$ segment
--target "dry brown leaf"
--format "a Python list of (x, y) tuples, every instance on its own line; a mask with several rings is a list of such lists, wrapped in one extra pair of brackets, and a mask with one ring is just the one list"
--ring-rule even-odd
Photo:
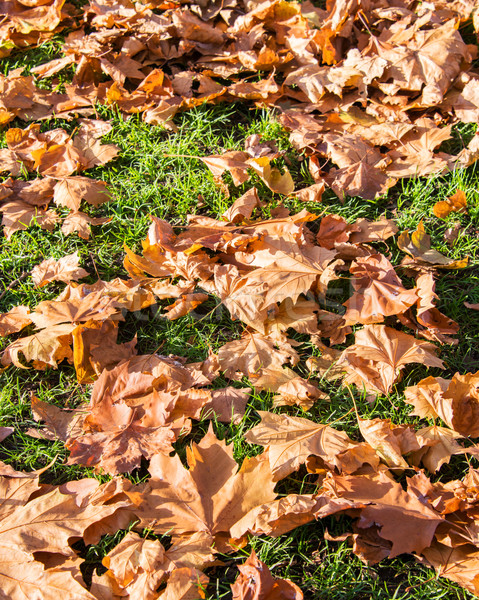
[(474, 545), (466, 545), (454, 548), (447, 547), (440, 543), (436, 542), (429, 547), (423, 550), (418, 560), (434, 568), (439, 576), (444, 577), (454, 582), (458, 583), (476, 595), (479, 593), (479, 553)]
[(61, 566), (46, 569), (42, 562), (34, 560), (32, 554), (0, 544), (0, 584), (4, 597), (13, 600), (22, 600), (26, 598), (41, 598), (45, 600), (53, 600), (58, 599), (59, 595), (66, 600), (96, 600), (80, 582), (82, 580), (79, 566), (62, 568)]
[(110, 197), (107, 190), (106, 185), (103, 181), (96, 180), (85, 177), (75, 176), (77, 177), (68, 177), (61, 179), (55, 184), (54, 193), (54, 202), (59, 206), (64, 206), (74, 212), (79, 212), (81, 201), (84, 200), (91, 205), (96, 206), (108, 201)]
[(409, 465), (403, 457), (403, 455), (420, 450), (420, 445), (413, 428), (406, 425), (397, 426), (392, 423), (390, 419), (362, 419), (358, 417), (358, 422), (359, 428), (363, 437), (376, 452), (381, 459), (391, 468), (408, 469)]
[(84, 422), (84, 428), (88, 428), (86, 433), (67, 440), (66, 446), (70, 453), (68, 464), (82, 464), (113, 475), (121, 473), (127, 473), (140, 466), (142, 455), (149, 459), (161, 452), (167, 454), (173, 451), (172, 443), (176, 440), (174, 432), (168, 427), (143, 427), (141, 421), (135, 418), (135, 410), (121, 403), (117, 403), (108, 410), (104, 402), (102, 406), (103, 412), (100, 418), (91, 414)]
[(88, 272), (79, 266), (79, 257), (78, 252), (62, 257), (58, 261), (52, 258), (44, 260), (43, 262), (35, 266), (32, 271), (32, 279), (37, 287), (42, 287), (53, 281), (59, 281), (68, 283), (88, 276)]
[(417, 430), (416, 433), (421, 448), (412, 454), (411, 458), (413, 463), (417, 465), (420, 461), (431, 473), (438, 471), (443, 464), (448, 464), (452, 455), (465, 454), (469, 450), (458, 444), (456, 440), (464, 437), (451, 429), (434, 425)]
[(157, 598), (156, 591), (161, 583), (166, 577), (168, 572), (171, 568), (171, 563), (167, 558), (165, 549), (159, 541), (142, 538), (137, 533), (129, 532), (120, 543), (103, 558), (102, 563), (108, 570), (105, 574), (95, 579), (92, 586), (92, 592), (101, 598), (102, 588), (111, 588), (112, 594), (116, 591), (118, 595), (127, 595), (133, 600), (152, 600)]
[(318, 389), (317, 386), (299, 376), (292, 377), (294, 378), (289, 378), (287, 382), (283, 383), (276, 388), (277, 395), (273, 396), (273, 407), (281, 406), (285, 405), (290, 406), (298, 405), (304, 410), (309, 410), (318, 399), (328, 400), (329, 396), (324, 392)]
[(433, 344), (419, 340), (400, 331), (381, 325), (369, 325), (356, 333), (355, 344), (345, 349), (338, 363), (344, 366), (348, 373), (344, 381), (378, 393), (388, 394), (404, 368), (409, 364), (415, 362), (421, 363), (427, 366), (444, 368), (443, 362), (434, 354), (436, 349)]
[(170, 575), (166, 589), (158, 596), (158, 600), (195, 600), (206, 598), (205, 590), (209, 580), (207, 576), (194, 568), (186, 567), (181, 567), (173, 571)]
[(264, 369), (280, 368), (284, 363), (297, 361), (297, 356), (293, 349), (279, 350), (275, 348), (275, 340), (257, 333), (246, 331), (243, 337), (238, 340), (226, 343), (218, 351), (218, 358), (220, 369), (224, 371), (227, 377), (235, 379), (238, 371), (242, 373), (247, 377), (258, 377)]
[(66, 358), (71, 362), (73, 359), (73, 353), (71, 349), (72, 337), (72, 332), (75, 327), (72, 323), (64, 323), (51, 326), (37, 333), (27, 337), (18, 339), (10, 344), (4, 351), (1, 358), (1, 365), (6, 366), (13, 364), (19, 368), (28, 368), (20, 360), (19, 353), (23, 354), (26, 362), (33, 362), (34, 368), (43, 370), (49, 366), (57, 369), (58, 363)]
[(31, 319), (38, 329), (50, 327), (63, 323), (74, 323), (85, 322), (91, 320), (96, 320), (103, 321), (118, 314), (118, 307), (114, 299), (107, 296), (97, 291), (81, 297), (72, 298), (61, 300), (44, 301), (39, 303), (36, 308), (31, 314)]
[(354, 275), (352, 285), (355, 291), (354, 295), (344, 304), (347, 309), (344, 318), (347, 325), (378, 323), (382, 322), (385, 316), (396, 315), (404, 312), (417, 301), (417, 294), (415, 290), (406, 290), (390, 262), (382, 254), (375, 254), (362, 258), (357, 258), (350, 267), (350, 272)]
[(435, 291), (435, 283), (432, 273), (427, 273), (420, 275), (417, 279), (417, 287), (416, 289), (418, 297), (417, 308), (417, 319), (418, 323), (427, 329), (430, 336), (426, 339), (433, 339), (441, 342), (452, 343), (455, 341), (448, 336), (457, 334), (459, 327), (457, 323), (442, 313), (435, 307), (435, 303), (439, 298)]
[(175, 320), (184, 316), (195, 310), (199, 305), (208, 300), (208, 295), (201, 293), (194, 293), (192, 294), (187, 294), (182, 296), (172, 304), (166, 307), (166, 313), (164, 316), (170, 320)]
[(431, 248), (430, 237), (425, 231), (423, 224), (421, 220), (416, 230), (411, 235), (407, 232), (401, 233), (398, 239), (398, 244), (399, 248), (408, 254), (412, 258), (405, 258), (402, 262), (403, 265), (420, 270), (426, 267), (430, 267), (448, 269), (458, 269), (465, 268), (468, 263), (468, 258), (456, 261), (447, 258), (435, 250)]
[(41, 229), (51, 231), (60, 220), (59, 216), (52, 210), (44, 210), (21, 201), (8, 202), (0, 206), (0, 210), (3, 214), (2, 223), (4, 227), (4, 233), (8, 240), (14, 232), (26, 230), (30, 225), (35, 224), (39, 225)]
[(479, 310), (479, 303), (474, 304), (472, 303), (465, 302), (464, 305), (468, 308), (472, 309), (473, 310)]
[(244, 564), (238, 566), (240, 573), (234, 584), (231, 584), (231, 589), (233, 596), (233, 600), (249, 600), (255, 598), (260, 598), (264, 600), (303, 600), (304, 596), (299, 587), (289, 580), (274, 578), (271, 574), (266, 564), (259, 560), (253, 550)]
[(187, 451), (189, 470), (185, 469), (177, 455), (172, 457), (158, 454), (154, 456), (150, 464), (151, 479), (149, 481), (148, 492), (143, 497), (142, 505), (135, 511), (142, 523), (157, 531), (168, 530), (175, 534), (183, 534), (201, 531), (213, 535), (226, 532), (251, 509), (275, 498), (274, 486), (267, 456), (247, 458), (240, 469), (232, 456), (232, 448), (216, 438), (211, 429), (199, 444), (193, 444)]
[(112, 220), (108, 217), (97, 217), (99, 218), (92, 217), (80, 211), (72, 212), (64, 219), (61, 230), (66, 236), (76, 232), (80, 238), (87, 240), (89, 239), (91, 231), (91, 225), (98, 225), (106, 223)]
[(261, 205), (256, 188), (252, 188), (235, 201), (233, 204), (221, 217), (232, 223), (236, 223), (250, 218), (255, 208)]
[(361, 510), (357, 525), (359, 529), (367, 529), (374, 523), (380, 528), (378, 532), (380, 537), (391, 542), (392, 546), (389, 554), (390, 558), (406, 552), (420, 552), (431, 545), (435, 531), (444, 520), (442, 516), (411, 490), (404, 491), (401, 485), (390, 478), (385, 472), (380, 471), (376, 474), (357, 476), (340, 476), (332, 475), (323, 481), (323, 486), (332, 497), (366, 504)]
[(9, 311), (5, 313), (0, 313), (0, 336), (6, 336), (20, 331), (32, 322), (29, 316), (29, 308), (26, 306), (20, 305), (14, 307)]
[[(125, 496), (107, 494), (108, 483), (101, 486), (96, 482), (94, 490), (84, 496), (78, 493), (69, 491), (65, 494), (57, 487), (30, 500), (24, 506), (19, 506), (7, 516), (3, 516), (0, 522), (0, 547), (8, 548), (12, 551), (20, 551), (30, 554), (36, 552), (47, 552), (60, 554), (68, 557), (72, 553), (69, 543), (70, 538), (82, 538), (88, 528), (109, 518), (118, 517), (117, 523), (120, 524), (120, 514), (122, 510), (129, 507), (130, 503)], [(80, 482), (75, 482), (77, 488)]]
[(119, 363), (132, 357), (136, 352), (136, 336), (133, 340), (121, 344), (117, 344), (118, 330), (118, 325), (111, 320), (101, 321), (92, 320), (78, 326), (72, 331), (73, 343), (73, 359), (77, 377), (79, 383), (89, 383), (95, 380), (104, 369), (114, 367)]
[(317, 314), (319, 311), (319, 305), (314, 301), (299, 297), (295, 303), (291, 299), (287, 298), (280, 304), (277, 311), (273, 317), (269, 317), (265, 322), (265, 333), (272, 337), (279, 335), (290, 328), (300, 333), (314, 334), (319, 332)]
[(266, 447), (268, 451), (269, 460), (275, 481), (282, 479), (297, 469), (312, 455), (320, 457), (332, 469), (337, 468), (341, 470), (343, 456), (357, 445), (343, 432), (332, 428), (325, 424), (318, 424), (303, 418), (258, 411), (262, 422), (247, 432), (245, 438), (248, 442)]
[(467, 199), (465, 194), (463, 190), (458, 190), (455, 194), (449, 197), (444, 201), (440, 201), (435, 204), (433, 208), (433, 212), (435, 216), (439, 218), (444, 219), (448, 216), (453, 212), (465, 212), (467, 209)]
[(453, 430), (466, 437), (479, 437), (479, 426), (477, 422), (477, 417), (479, 409), (479, 372), (473, 374), (469, 373), (462, 375), (456, 373), (451, 380), (429, 377), (420, 381), (417, 385), (406, 388), (405, 395), (407, 402), (414, 405), (416, 411), (412, 413), (424, 418), (440, 418)]

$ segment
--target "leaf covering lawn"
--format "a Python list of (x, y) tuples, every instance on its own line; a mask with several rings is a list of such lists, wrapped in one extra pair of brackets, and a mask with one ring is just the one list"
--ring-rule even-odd
[(355, 598), (465, 598), (479, 595), (478, 503), (479, 409), (478, 173), (479, 137), (478, 9), (474, 1), (342, 0), (314, 4), (269, 0), (262, 2), (76, 2), (24, 0), (1, 6), (0, 209), (2, 216), (0, 314), (0, 598), (142, 600)]

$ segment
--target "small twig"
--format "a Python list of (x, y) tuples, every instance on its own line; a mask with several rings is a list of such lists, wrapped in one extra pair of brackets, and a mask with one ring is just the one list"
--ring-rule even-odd
[(426, 580), (414, 585), (408, 586), (405, 590), (406, 593), (409, 593), (411, 590), (426, 584), (427, 583), (431, 582), (429, 581), (437, 580), (437, 575), (433, 575), (433, 576)]
[(22, 275), (9, 284), (0, 295), (0, 299), (1, 301), (8, 291), (12, 289), (19, 283), (27, 277), (29, 273), (25, 271)]
[(93, 256), (91, 252), (89, 252), (89, 255), (93, 265), (95, 271), (99, 281), (101, 278), (98, 272), (98, 270)]

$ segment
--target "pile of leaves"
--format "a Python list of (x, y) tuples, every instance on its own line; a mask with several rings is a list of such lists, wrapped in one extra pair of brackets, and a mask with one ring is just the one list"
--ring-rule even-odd
[[(309, 157), (311, 172), (317, 183), (330, 186), (341, 199), (344, 194), (372, 198), (386, 191), (400, 178), (426, 175), (472, 164), (479, 156), (478, 135), (457, 155), (441, 151), (441, 143), (450, 138), (453, 124), (477, 122), (479, 114), (479, 80), (471, 65), (477, 54), (477, 45), (465, 43), (457, 28), (468, 19), (479, 30), (479, 14), (474, 0), (434, 1), (418, 5), (414, 0), (329, 0), (324, 10), (307, 1), (300, 4), (283, 0), (182, 2), (155, 0), (145, 3), (94, 1), (79, 8), (55, 0), (4, 3), (0, 52), (5, 57), (15, 48), (35, 44), (62, 30), (66, 32), (62, 56), (32, 69), (38, 78), (51, 78), (68, 67), (75, 69), (72, 80), (54, 93), (37, 86), (33, 75), (23, 76), (21, 67), (1, 78), (0, 124), (16, 119), (37, 120), (52, 117), (71, 119), (94, 114), (96, 101), (115, 107), (127, 114), (142, 112), (145, 122), (175, 128), (170, 118), (178, 112), (201, 104), (245, 100), (277, 109), (281, 123), (290, 131), (293, 145)], [(329, 159), (327, 171), (320, 165)]]
[[(451, 379), (429, 376), (404, 390), (415, 416), (430, 422), (416, 426), (385, 419), (357, 419), (362, 440), (354, 440), (336, 426), (292, 415), (287, 407), (309, 408), (329, 401), (330, 389), (342, 389), (346, 398), (389, 396), (411, 363), (442, 370), (441, 345), (458, 343), (459, 325), (436, 307), (435, 281), (442, 271), (466, 268), (469, 259), (453, 260), (434, 250), (422, 222), (415, 231), (400, 231), (391, 219), (348, 221), (336, 214), (321, 216), (305, 209), (293, 215), (281, 202), (264, 218), (265, 202), (252, 186), (218, 218), (190, 214), (181, 228), (153, 216), (141, 253), (125, 248), (124, 278), (78, 283), (90, 274), (80, 266), (78, 253), (41, 262), (30, 274), (36, 287), (66, 283), (58, 297), (0, 313), (0, 336), (13, 336), (0, 357), (1, 368), (48, 370), (73, 365), (78, 383), (89, 387), (88, 401), (64, 409), (31, 396), (31, 410), (39, 426), (27, 432), (35, 438), (64, 441), (71, 464), (92, 468), (107, 482), (86, 478), (56, 486), (40, 481), (45, 470), (25, 474), (1, 462), (0, 586), (6, 598), (27, 598), (193, 600), (206, 597), (208, 568), (222, 564), (218, 557), (246, 547), (253, 536), (278, 536), (317, 519), (347, 514), (352, 531), (335, 539), (348, 540), (354, 553), (368, 565), (406, 553), (479, 595), (478, 503), (479, 471), (471, 467), (461, 479), (443, 482), (437, 474), (453, 455), (479, 456), (479, 373), (456, 373)], [(62, 31), (64, 56), (45, 63), (26, 76), (18, 68), (2, 78), (0, 122), (6, 126), (6, 148), (0, 149), (0, 169), (11, 176), (0, 185), (0, 208), (7, 238), (34, 223), (51, 230), (61, 221), (51, 202), (62, 209), (62, 232), (88, 240), (91, 226), (106, 222), (81, 210), (83, 201), (95, 207), (111, 198), (104, 182), (77, 174), (115, 159), (119, 148), (99, 140), (111, 130), (110, 124), (95, 118), (97, 102), (116, 107), (125, 114), (142, 112), (144, 121), (174, 129), (173, 115), (200, 104), (242, 100), (271, 107), (290, 134), (293, 146), (307, 157), (314, 184), (297, 189), (277, 147), (256, 135), (246, 138), (243, 151), (200, 157), (222, 190), (229, 193), (225, 171), (236, 187), (256, 176), (276, 195), (318, 203), (327, 185), (337, 194), (373, 199), (404, 177), (426, 175), (472, 164), (479, 156), (478, 135), (455, 156), (439, 149), (457, 122), (476, 122), (479, 115), (479, 76), (470, 68), (478, 47), (465, 43), (457, 28), (467, 19), (479, 28), (473, 1), (415, 3), (405, 0), (340, 0), (322, 8), (276, 0), (262, 2), (91, 2), (80, 8), (57, 1), (21, 1), (4, 3), (0, 53), (33, 46)], [(193, 364), (181, 356), (141, 353), (136, 338), (118, 344), (118, 334), (129, 315), (160, 303), (164, 319), (202, 318), (212, 305), (243, 325), (242, 334)], [(276, 412), (260, 411), (261, 421), (244, 436), (257, 449), (239, 465), (232, 447), (215, 435), (213, 424), (203, 438), (187, 447), (185, 466), (177, 446), (199, 420), (241, 424), (252, 389), (272, 393)], [(233, 599), (302, 599), (302, 591), (289, 580), (276, 579), (252, 551), (232, 588)], [(76, 543), (92, 544), (123, 529), (129, 532), (102, 560), (106, 570), (84, 580)], [(306, 469), (317, 486), (312, 494), (277, 491), (297, 469)], [(462, 192), (433, 207), (437, 217), (468, 209)], [(72, 79), (51, 91), (38, 81), (74, 67)], [(59, 128), (44, 131), (39, 122), (53, 117), (76, 121), (73, 134)], [(349, 287), (349, 300), (330, 311), (333, 286)], [(392, 266), (391, 244), (403, 254), (401, 264)], [(14, 119), (35, 122), (23, 128), (7, 125)], [(166, 549), (155, 536), (171, 535), (171, 545)], [(139, 483), (130, 476), (140, 468), (148, 473)], [(0, 429), (2, 442), (14, 429)]]

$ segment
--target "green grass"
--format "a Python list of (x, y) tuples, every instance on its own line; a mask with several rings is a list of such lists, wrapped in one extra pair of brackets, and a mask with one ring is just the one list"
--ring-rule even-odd
[[(98, 107), (99, 117), (111, 121), (114, 130), (103, 140), (120, 146), (119, 158), (104, 167), (92, 169), (84, 174), (106, 180), (112, 193), (113, 201), (96, 209), (83, 207), (90, 215), (111, 217), (108, 224), (94, 228), (89, 243), (75, 236), (65, 237), (58, 227), (51, 233), (34, 226), (0, 241), (1, 312), (20, 304), (33, 307), (41, 301), (55, 297), (64, 285), (52, 284), (36, 290), (29, 274), (34, 265), (49, 257), (59, 258), (78, 249), (83, 267), (105, 280), (127, 276), (122, 265), (124, 243), (137, 252), (149, 226), (149, 215), (156, 215), (178, 226), (186, 224), (186, 214), (220, 215), (241, 194), (255, 184), (262, 198), (270, 201), (264, 212), (265, 217), (280, 200), (256, 178), (236, 189), (230, 182), (231, 198), (225, 198), (205, 165), (193, 157), (242, 148), (244, 138), (256, 132), (276, 141), (285, 151), (297, 188), (312, 182), (305, 163), (290, 146), (287, 136), (270, 113), (239, 104), (212, 107), (203, 106), (175, 117), (177, 133), (144, 124), (138, 116), (126, 118), (106, 107)], [(441, 346), (440, 353), (447, 367), (444, 372), (415, 365), (408, 367), (390, 397), (380, 397), (374, 405), (358, 397), (358, 408), (362, 418), (390, 418), (396, 423), (416, 423), (419, 419), (409, 416), (411, 407), (404, 402), (403, 389), (429, 374), (451, 377), (455, 372), (475, 371), (479, 362), (479, 313), (464, 308), (464, 301), (479, 302), (479, 172), (474, 167), (445, 175), (402, 182), (377, 202), (348, 197), (342, 205), (330, 190), (322, 203), (305, 205), (289, 198), (285, 203), (292, 212), (307, 208), (314, 213), (339, 213), (351, 222), (360, 217), (376, 219), (383, 215), (396, 219), (400, 230), (414, 230), (422, 220), (436, 249), (453, 258), (470, 257), (470, 266), (462, 271), (442, 271), (438, 280), (439, 308), (461, 324), (458, 346)], [(225, 565), (211, 568), (208, 599), (231, 598), (229, 585), (237, 575), (236, 565), (243, 562), (252, 546), (277, 576), (289, 577), (297, 583), (308, 599), (337, 600), (428, 598), (466, 599), (473, 596), (405, 556), (367, 568), (351, 552), (347, 544), (324, 541), (324, 529), (336, 535), (348, 530), (350, 519), (344, 517), (308, 524), (276, 539), (259, 537), (252, 540), (250, 547), (223, 558)], [(61, 442), (50, 442), (30, 437), (26, 430), (37, 427), (30, 410), (30, 394), (59, 406), (75, 406), (88, 397), (89, 387), (77, 385), (73, 367), (62, 363), (58, 370), (35, 371), (10, 368), (0, 375), (0, 426), (13, 426), (16, 432), (2, 443), (0, 459), (18, 469), (33, 470), (52, 464), (41, 480), (55, 484), (94, 475), (89, 469), (65, 465), (67, 454)], [(160, 347), (162, 354), (178, 354), (192, 361), (205, 358), (209, 347), (215, 349), (240, 334), (244, 326), (231, 320), (227, 312), (216, 310), (212, 299), (202, 309), (204, 317), (199, 320), (190, 315), (173, 322), (157, 317), (157, 307), (128, 315), (121, 327), (121, 341), (129, 340), (137, 333), (139, 353), (149, 353)], [(320, 402), (305, 414), (300, 408), (279, 409), (322, 422), (336, 421), (334, 426), (345, 430), (355, 439), (361, 439), (349, 394), (338, 386), (321, 381), (320, 386), (331, 395), (331, 403)], [(270, 410), (272, 405), (270, 394), (252, 394), (244, 420), (237, 426), (215, 423), (215, 433), (233, 443), (237, 462), (261, 450), (245, 442), (242, 435), (259, 420), (256, 410)], [(58, 56), (60, 38), (27, 53), (15, 53), (4, 63), (4, 72), (25, 64), (29, 68)], [(432, 206), (458, 189), (465, 190), (468, 200), (468, 215), (451, 215), (445, 222), (433, 217)], [(102, 558), (120, 540), (122, 534), (104, 537), (99, 545), (81, 548), (87, 580)], [(278, 486), (279, 492), (315, 492), (315, 478), (303, 469)], [(441, 478), (447, 480), (462, 476), (468, 465), (467, 459), (457, 457), (441, 471)], [(192, 433), (175, 445), (182, 458), (188, 442), (201, 439), (209, 423), (196, 423)], [(452, 248), (444, 240), (445, 229), (460, 220), (463, 231)], [(343, 303), (349, 295), (347, 285), (340, 284), (330, 296), (331, 303)], [(302, 335), (292, 336), (304, 343), (300, 350), (304, 358), (318, 352)], [(76, 124), (53, 120), (43, 124), (43, 128), (65, 127), (70, 131)], [(397, 265), (403, 256), (393, 241), (389, 246), (392, 262)], [(470, 132), (465, 128), (456, 135), (455, 143)], [(388, 252), (386, 245), (377, 243), (378, 251)], [(11, 340), (0, 339), (0, 350)], [(142, 472), (133, 475), (135, 481), (142, 477)]]

